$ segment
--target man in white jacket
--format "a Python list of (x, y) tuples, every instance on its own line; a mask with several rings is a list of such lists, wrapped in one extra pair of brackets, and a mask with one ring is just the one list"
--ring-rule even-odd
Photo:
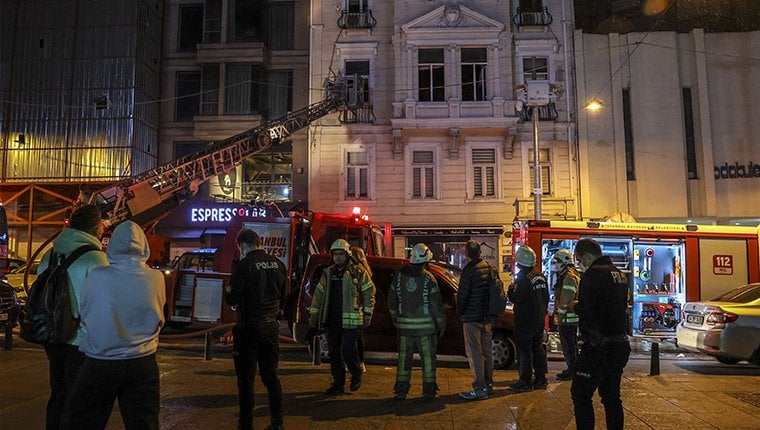
[[(100, 209), (93, 205), (85, 205), (76, 210), (69, 219), (69, 227), (64, 228), (53, 244), (54, 253), (68, 257), (80, 247), (89, 246), (97, 250), (84, 253), (71, 264), (67, 271), (70, 280), (73, 315), (78, 315), (78, 306), (80, 295), (86, 276), (94, 269), (108, 264), (105, 254), (100, 250), (102, 246), (99, 239), (103, 232)], [(49, 375), (51, 392), (46, 411), (46, 430), (57, 430), (61, 427), (63, 418), (78, 371), (84, 359), (84, 355), (79, 350), (79, 345), (84, 335), (84, 327), (80, 325), (74, 338), (65, 343), (45, 345), (45, 351), (49, 361)], [(50, 249), (43, 257), (37, 273), (42, 274), (48, 267), (52, 253)]]
[(122, 419), (126, 429), (159, 429), (159, 371), (155, 355), (158, 344), (158, 335), (164, 323), (165, 286), (162, 273), (145, 265), (150, 253), (147, 240), (140, 226), (129, 220), (115, 227), (106, 253), (110, 266), (94, 269), (86, 279), (80, 300), (81, 323), (85, 328), (85, 335), (80, 344), (80, 350), (86, 357), (77, 377), (72, 394), (67, 423), (69, 429), (105, 429), (115, 401), (118, 397)]

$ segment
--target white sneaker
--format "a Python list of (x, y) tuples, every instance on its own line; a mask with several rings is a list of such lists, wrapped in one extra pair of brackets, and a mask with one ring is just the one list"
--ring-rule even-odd
[(366, 367), (364, 362), (361, 362), (361, 367), (362, 373), (366, 373), (367, 371)]

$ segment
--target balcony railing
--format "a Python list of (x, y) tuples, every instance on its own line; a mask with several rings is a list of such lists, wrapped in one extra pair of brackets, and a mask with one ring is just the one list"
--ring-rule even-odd
[(349, 12), (343, 11), (338, 19), (337, 24), (342, 29), (372, 29), (377, 23), (376, 19), (373, 16), (371, 10), (364, 12)]
[(532, 119), (532, 110), (535, 109), (538, 111), (539, 119), (541, 121), (552, 121), (557, 119), (558, 115), (555, 105), (552, 101), (548, 105), (544, 106), (531, 106), (533, 107), (525, 106), (520, 113), (520, 120), (524, 122), (530, 122)]
[(530, 26), (546, 26), (551, 24), (553, 19), (551, 14), (548, 12), (548, 8), (546, 7), (539, 11), (521, 11), (518, 6), (516, 13), (513, 17), (513, 22), (517, 27)]
[(366, 106), (350, 108), (340, 113), (340, 121), (345, 124), (374, 124), (376, 117), (373, 112), (372, 106), (368, 104), (364, 105)]

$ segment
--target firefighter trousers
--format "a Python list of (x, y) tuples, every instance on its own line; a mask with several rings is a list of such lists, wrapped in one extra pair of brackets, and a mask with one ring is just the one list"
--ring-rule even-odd
[(422, 364), (422, 386), (424, 394), (435, 395), (437, 389), (436, 380), (436, 358), (437, 338), (435, 334), (420, 336), (411, 336), (399, 335), (399, 349), (396, 381), (394, 392), (398, 394), (407, 394), (410, 388), (411, 374), (413, 355), (416, 350), (419, 353)]

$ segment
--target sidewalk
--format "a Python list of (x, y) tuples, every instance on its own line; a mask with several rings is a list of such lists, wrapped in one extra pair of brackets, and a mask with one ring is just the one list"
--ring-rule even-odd
[[(284, 344), (281, 377), (284, 390), (285, 425), (286, 429), (513, 429), (575, 429), (569, 383), (552, 381), (547, 390), (518, 394), (510, 393), (506, 387), (518, 376), (515, 370), (496, 371), (495, 395), (484, 401), (468, 402), (458, 398), (457, 392), (469, 389), (471, 378), (465, 363), (458, 362), (439, 363), (438, 382), (441, 389), (439, 399), (428, 401), (421, 399), (420, 369), (414, 369), (410, 398), (405, 401), (392, 400), (395, 371), (388, 356), (379, 356), (370, 360), (362, 388), (357, 392), (334, 398), (322, 395), (330, 380), (328, 365), (312, 366), (301, 346)], [(632, 356), (624, 376), (622, 392), (626, 416), (626, 429), (760, 429), (760, 368), (748, 365), (727, 366), (702, 356), (689, 356), (683, 359), (663, 361), (661, 376), (649, 376), (649, 355)], [(214, 346), (214, 360), (203, 361), (203, 348), (197, 345), (163, 345), (159, 352), (161, 375), (161, 429), (234, 429), (237, 409), (235, 377), (228, 347)], [(47, 361), (43, 350), (18, 341), (11, 352), (0, 350), (0, 430), (44, 428), (44, 411), (49, 392), (47, 384)], [(266, 391), (257, 379), (255, 421), (256, 428), (262, 429), (269, 423)], [(107, 429), (123, 429), (118, 411), (114, 413)], [(597, 396), (597, 428), (603, 428), (604, 413)], [(549, 361), (550, 376), (563, 369), (563, 362)]]

